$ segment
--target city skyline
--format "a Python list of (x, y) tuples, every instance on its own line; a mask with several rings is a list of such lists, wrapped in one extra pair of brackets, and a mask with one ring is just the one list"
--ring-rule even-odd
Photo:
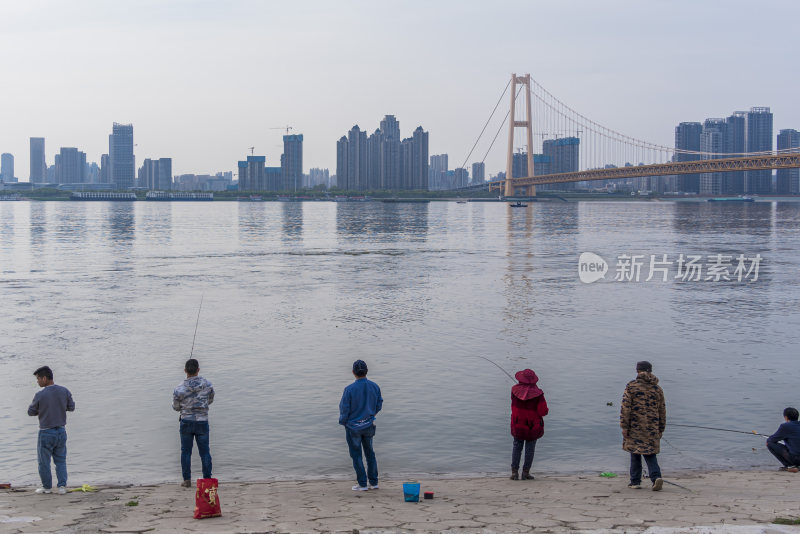
[[(674, 125), (694, 117), (721, 116), (733, 109), (770, 105), (776, 118), (775, 131), (799, 127), (800, 111), (794, 103), (798, 74), (785, 67), (779, 51), (794, 48), (794, 22), (800, 13), (797, 3), (775, 1), (759, 8), (779, 9), (782, 15), (770, 21), (771, 31), (761, 39), (744, 39), (754, 31), (745, 24), (758, 8), (746, 2), (706, 3), (680, 2), (658, 5), (580, 2), (570, 6), (524, 2), (410, 2), (394, 9), (366, 2), (348, 2), (349, 9), (323, 2), (300, 2), (290, 5), (244, 2), (84, 2), (69, 4), (35, 1), (5, 2), (0, 10), (7, 29), (0, 37), (6, 83), (0, 152), (15, 154), (17, 177), (29, 177), (28, 138), (45, 136), (48, 164), (60, 147), (76, 147), (97, 163), (106, 150), (103, 132), (111, 122), (136, 124), (137, 158), (173, 157), (175, 174), (231, 171), (252, 145), (275, 167), (280, 160), (282, 125), (305, 134), (304, 172), (313, 167), (335, 169), (335, 139), (355, 124), (365, 124), (390, 113), (410, 124), (424, 124), (431, 135), (431, 153), (448, 153), (460, 166), (511, 72), (527, 72), (564, 101), (601, 123), (637, 138), (670, 145)], [(495, 148), (487, 160), (487, 176), (504, 168), (502, 149)], [(514, 20), (530, 20), (529, 31), (511, 31)], [(55, 42), (60, 55), (81, 59), (76, 62), (53, 62)], [(249, 83), (237, 82), (244, 71), (251, 73)], [(708, 69), (709, 52), (713, 55), (715, 69)], [(704, 42), (713, 42), (715, 47), (702, 51)]]

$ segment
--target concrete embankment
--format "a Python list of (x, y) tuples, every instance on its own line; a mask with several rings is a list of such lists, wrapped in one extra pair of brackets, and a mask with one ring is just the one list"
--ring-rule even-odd
[(652, 492), (646, 484), (639, 490), (628, 489), (625, 475), (610, 479), (593, 475), (537, 476), (535, 481), (511, 481), (506, 478), (421, 479), (422, 491), (434, 491), (434, 499), (411, 504), (403, 501), (402, 480), (381, 480), (379, 491), (351, 492), (352, 481), (332, 480), (250, 483), (222, 483), (219, 490), (223, 516), (215, 519), (193, 520), (194, 491), (171, 484), (100, 489), (97, 493), (79, 493), (36, 495), (31, 488), (0, 490), (0, 532), (130, 532), (330, 532), (334, 531), (385, 532), (558, 532), (581, 531), (623, 532), (726, 532), (747, 534), (759, 532), (800, 532), (800, 527), (772, 523), (781, 519), (785, 522), (800, 517), (798, 502), (800, 475), (775, 471), (688, 473), (666, 479), (685, 488), (667, 484), (661, 492)]

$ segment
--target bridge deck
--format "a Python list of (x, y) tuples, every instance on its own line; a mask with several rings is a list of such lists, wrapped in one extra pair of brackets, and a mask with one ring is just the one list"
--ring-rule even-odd
[[(518, 178), (513, 178), (513, 186), (518, 187), (547, 184), (628, 178), (703, 173), (733, 172), (737, 171), (783, 169), (788, 168), (800, 168), (800, 153), (787, 153), (789, 154), (765, 155), (720, 159), (679, 162), (592, 170)], [(505, 183), (505, 179), (489, 183), (491, 188)]]

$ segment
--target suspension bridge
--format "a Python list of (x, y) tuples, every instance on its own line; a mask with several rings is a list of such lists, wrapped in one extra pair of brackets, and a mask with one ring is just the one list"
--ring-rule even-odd
[[(485, 160), (504, 127), (508, 127), (507, 161), (505, 176), (474, 187), (488, 188), (507, 196), (523, 195), (535, 196), (537, 186), (632, 178), (676, 177), (689, 174), (703, 183), (702, 191), (712, 194), (745, 193), (747, 180), (771, 181), (772, 169), (800, 168), (800, 149), (754, 152), (734, 152), (721, 150), (720, 135), (709, 132), (705, 143), (713, 147), (712, 151), (694, 151), (665, 146), (634, 138), (599, 124), (571, 108), (550, 93), (527, 74), (523, 76), (513, 74), (464, 162), (463, 169), (479, 144), (507, 94), (510, 98), (510, 107), (491, 141)], [(534, 138), (541, 141), (540, 153), (534, 153)], [(517, 106), (520, 99), (524, 99), (524, 106)], [(523, 144), (524, 151), (513, 149)]]

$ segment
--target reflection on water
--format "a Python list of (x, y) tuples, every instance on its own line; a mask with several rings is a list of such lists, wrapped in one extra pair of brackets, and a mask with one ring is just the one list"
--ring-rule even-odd
[(283, 238), (284, 242), (297, 244), (301, 243), (303, 232), (303, 207), (304, 203), (300, 202), (281, 202), (282, 228)]
[[(69, 203), (17, 202), (0, 205), (0, 332), (0, 432), (4, 437), (0, 471), (18, 483), (35, 483), (35, 421), (24, 412), (36, 389), (30, 372), (47, 362), (75, 395), (78, 409), (69, 419), (71, 483), (144, 482), (178, 479), (177, 422), (169, 401), (190, 349), (200, 300), (203, 304), (194, 352), (219, 395), (210, 412), (215, 473), (226, 480), (331, 476), (350, 477), (350, 463), (337, 417), (338, 402), (355, 358), (365, 359), (387, 402), (378, 420), (376, 445), (384, 474), (505, 472), (510, 448), (508, 429), (510, 383), (503, 373), (477, 356), (487, 356), (509, 371), (535, 368), (552, 409), (537, 450), (536, 471), (625, 470), (626, 458), (620, 448), (617, 403), (638, 359), (651, 360), (666, 392), (670, 422), (707, 425), (709, 421), (732, 420), (766, 434), (778, 425), (782, 408), (796, 403), (796, 333), (800, 324), (800, 292), (795, 284), (800, 260), (800, 203), (729, 204), (646, 202), (533, 203), (523, 210), (500, 203), (150, 203)], [(615, 258), (629, 254), (762, 254), (764, 261), (758, 282), (613, 282)], [(767, 465), (773, 460), (759, 446), (725, 435), (712, 437), (668, 425), (662, 461), (664, 468)], [(588, 250), (610, 261), (606, 280), (583, 285), (577, 277), (577, 257)]]
[(146, 202), (140, 208), (135, 211), (135, 218), (133, 224), (134, 229), (138, 227), (142, 235), (147, 236), (149, 241), (169, 245), (172, 239), (173, 223), (173, 207), (172, 202)]
[(134, 211), (136, 207), (134, 202), (117, 202), (105, 204), (109, 235), (111, 242), (118, 244), (126, 244), (132, 241), (135, 237), (135, 215)]
[(755, 203), (715, 203), (701, 202), (697, 203), (683, 202), (673, 203), (676, 212), (672, 222), (678, 234), (719, 233), (735, 234), (744, 239), (752, 237), (761, 237), (770, 236), (772, 229), (774, 203), (761, 202)]
[(29, 224), (30, 232), (30, 243), (32, 249), (38, 248), (44, 245), (48, 228), (47, 219), (47, 211), (48, 203), (42, 202), (29, 202), (30, 210), (30, 220)]
[(399, 235), (406, 236), (412, 241), (424, 240), (428, 231), (428, 203), (351, 203), (337, 203), (336, 217), (337, 225), (337, 234), (342, 237), (356, 236), (368, 241), (376, 240), (383, 242)]

